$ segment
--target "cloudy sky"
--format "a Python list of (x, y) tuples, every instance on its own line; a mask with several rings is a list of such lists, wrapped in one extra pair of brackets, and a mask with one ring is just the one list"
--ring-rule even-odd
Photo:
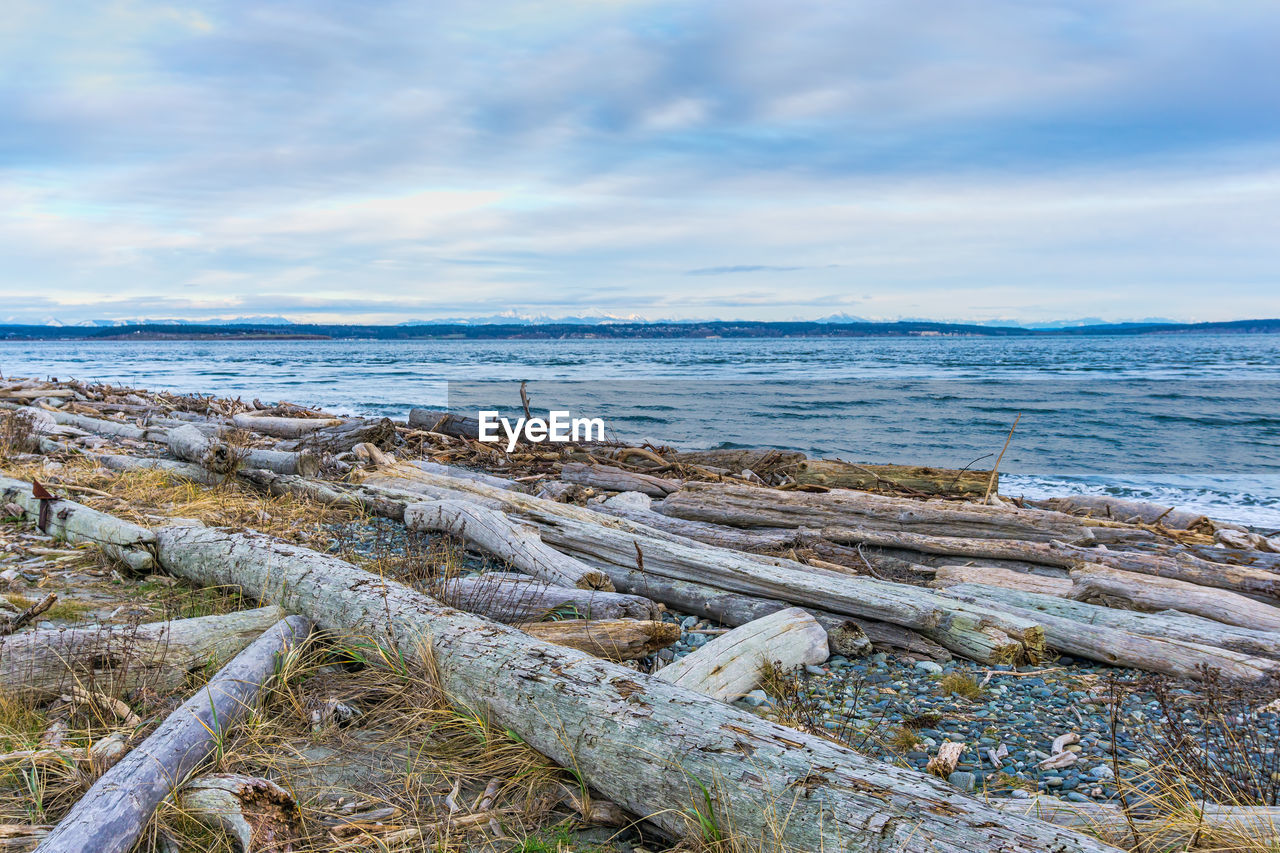
[(283, 315), (293, 320), (383, 322), (516, 312), (554, 317), (598, 313), (664, 318), (810, 319), (827, 315), (1028, 321), (1080, 317), (1209, 320), (1280, 315), (1280, 4), (1269, 2), (958, 0), (659, 2), (224, 2), (5, 2), (0, 27), (0, 321)]

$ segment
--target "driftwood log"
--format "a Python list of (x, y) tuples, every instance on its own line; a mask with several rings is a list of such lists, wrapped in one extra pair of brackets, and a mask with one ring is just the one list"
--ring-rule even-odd
[(295, 439), (313, 432), (327, 428), (341, 426), (343, 421), (337, 418), (297, 418), (262, 415), (251, 412), (244, 412), (232, 416), (232, 423), (239, 428), (279, 438)]
[(630, 619), (657, 620), (663, 608), (650, 599), (637, 595), (550, 585), (543, 581), (524, 575), (502, 572), (491, 572), (475, 577), (449, 578), (431, 585), (427, 590), (431, 595), (446, 604), (505, 623), (537, 621), (553, 613), (570, 614), (587, 619)]
[(680, 625), (659, 621), (626, 619), (606, 620), (592, 620), (581, 619), (526, 623), (517, 626), (526, 633), (554, 644), (580, 650), (599, 658), (614, 661), (632, 660), (646, 657), (678, 641), (681, 633)]
[(148, 529), (65, 499), (43, 499), (34, 497), (32, 483), (0, 476), (0, 504), (13, 503), (20, 507), (42, 532), (74, 544), (85, 543), (97, 545), (108, 556), (125, 564), (135, 571), (144, 571), (154, 566), (154, 534)]
[(395, 444), (397, 437), (394, 423), (389, 418), (373, 419), (356, 419), (345, 420), (339, 424), (314, 430), (299, 438), (281, 442), (277, 445), (278, 449), (292, 451), (309, 450), (320, 455), (336, 455), (351, 451), (356, 445), (366, 443), (387, 451)]
[(786, 470), (799, 484), (834, 488), (868, 490), (890, 488), (929, 495), (985, 495), (993, 472), (978, 470), (955, 470), (920, 466), (873, 464), (857, 464), (836, 460), (805, 460)]
[(189, 781), (176, 795), (176, 803), (183, 814), (211, 828), (225, 832), (235, 839), (242, 853), (291, 853), (302, 834), (301, 814), (295, 798), (273, 781), (241, 774), (217, 773), (200, 776)]
[(443, 411), (414, 408), (409, 411), (407, 422), (409, 427), (474, 440), (479, 439), (479, 423), (478, 419), (453, 414)]
[[(339, 631), (357, 630), (383, 636), (406, 657), (416, 658), (429, 643), (447, 694), (468, 705), (486, 710), (497, 724), (511, 729), (536, 749), (564, 765), (577, 767), (588, 785), (634, 814), (644, 815), (676, 837), (688, 830), (683, 808), (692, 807), (690, 790), (706, 785), (718, 820), (744, 838), (757, 838), (794, 849), (853, 849), (940, 853), (1013, 853), (1030, 849), (1070, 853), (1112, 849), (1089, 838), (1035, 821), (1007, 816), (923, 774), (871, 760), (846, 747), (775, 724), (621, 666), (543, 642), (514, 629), (448, 608), (403, 586), (376, 577), (338, 559), (251, 534), (236, 534), (193, 527), (169, 527), (157, 531), (159, 559), (169, 571), (206, 585), (236, 586), (288, 609), (314, 614), (322, 627)], [(733, 796), (723, 798), (713, 792), (719, 779), (734, 779)], [(779, 805), (778, 792), (795, 786), (805, 789)]]
[(1068, 577), (1048, 577), (1027, 572), (1018, 572), (999, 568), (976, 566), (943, 566), (937, 568), (930, 586), (937, 588), (949, 587), (964, 583), (975, 583), (1055, 596), (1066, 596), (1072, 591), (1073, 583)]
[(1198, 585), (1184, 581), (1124, 571), (1097, 564), (1085, 564), (1071, 571), (1073, 587), (1070, 597), (1081, 601), (1123, 602), (1135, 609), (1152, 611), (1177, 610), (1228, 624), (1268, 631), (1280, 631), (1280, 608), (1233, 592)]
[(653, 497), (663, 497), (679, 489), (682, 485), (679, 481), (662, 478), (647, 474), (629, 471), (613, 466), (570, 462), (563, 465), (560, 478), (566, 482), (590, 487), (604, 491), (619, 492), (637, 492)]
[(320, 472), (320, 460), (311, 450), (289, 451), (240, 447), (233, 447), (207, 434), (193, 425), (185, 425), (168, 431), (167, 439), (170, 452), (178, 459), (200, 465), (215, 474), (229, 475), (243, 467), (268, 470), (282, 474), (294, 474), (310, 478)]
[(1090, 517), (1153, 525), (1158, 524), (1171, 529), (1189, 530), (1213, 526), (1212, 522), (1202, 514), (1148, 502), (1132, 500), (1109, 496), (1077, 495), (1039, 501), (1034, 504), (1051, 510)]
[(775, 666), (785, 673), (800, 666), (822, 663), (828, 656), (828, 641), (825, 630), (814, 618), (799, 608), (789, 608), (769, 615), (736, 628), (658, 671), (655, 678), (687, 688), (722, 701), (732, 701), (750, 692), (759, 684), (765, 667)]
[(72, 808), (36, 849), (42, 853), (125, 853), (133, 847), (159, 803), (181, 785), (232, 727), (256, 706), (260, 690), (275, 673), (280, 653), (305, 641), (311, 626), (307, 619), (293, 615), (268, 629), (169, 716), (149, 737), (106, 772)]
[(285, 615), (278, 607), (271, 606), (234, 613), (131, 626), (102, 626), (28, 631), (0, 639), (0, 694), (40, 698), (64, 692), (74, 684), (113, 696), (143, 686), (164, 692), (180, 687), (190, 674), (215, 661), (228, 660)]

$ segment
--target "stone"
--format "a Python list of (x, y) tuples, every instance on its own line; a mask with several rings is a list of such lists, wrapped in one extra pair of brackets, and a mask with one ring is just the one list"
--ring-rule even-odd
[(943, 667), (939, 664), (933, 661), (926, 661), (918, 661), (915, 665), (915, 669), (930, 675), (940, 675), (943, 671)]
[(966, 792), (971, 792), (975, 790), (976, 784), (976, 775), (970, 772), (958, 771), (951, 773), (948, 777), (948, 782), (958, 788)]

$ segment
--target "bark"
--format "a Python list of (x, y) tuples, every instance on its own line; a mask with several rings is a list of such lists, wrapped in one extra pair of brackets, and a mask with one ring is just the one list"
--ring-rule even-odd
[(35, 630), (0, 639), (0, 693), (36, 699), (60, 694), (76, 684), (111, 696), (144, 686), (163, 693), (180, 687), (191, 673), (214, 661), (229, 659), (285, 615), (277, 606), (228, 614), (130, 626)]
[(956, 495), (985, 495), (992, 475), (991, 471), (943, 469), (923, 466), (855, 464), (836, 460), (804, 460), (788, 471), (798, 484), (836, 488), (866, 490), (885, 489), (900, 489), (921, 494)]
[(154, 566), (154, 534), (148, 529), (65, 499), (42, 500), (33, 496), (31, 483), (6, 477), (0, 477), (0, 505), (11, 502), (20, 506), (29, 517), (34, 519), (42, 532), (71, 543), (87, 543), (97, 545), (108, 556), (123, 563), (135, 571), (146, 571)]
[(300, 616), (291, 616), (269, 629), (237, 656), (173, 713), (143, 742), (112, 767), (89, 790), (37, 848), (40, 853), (125, 853), (133, 847), (158, 805), (187, 778), (231, 728), (256, 706), (258, 694), (276, 670), (278, 655), (291, 646), (305, 641), (311, 624)]
[(455, 607), (505, 623), (538, 621), (556, 611), (568, 611), (585, 619), (659, 619), (663, 608), (651, 600), (642, 596), (550, 585), (531, 577), (509, 573), (489, 573), (476, 577), (447, 579), (432, 586), (428, 592), (441, 601)]
[(337, 418), (303, 418), (277, 417), (266, 415), (258, 415), (248, 412), (233, 415), (231, 423), (240, 428), (279, 438), (296, 439), (316, 431), (342, 425), (343, 421)]
[(680, 626), (666, 622), (628, 619), (610, 620), (587, 620), (586, 619), (527, 623), (517, 626), (526, 633), (548, 642), (582, 651), (597, 657), (613, 661), (631, 660), (646, 657), (678, 641), (681, 634)]
[(431, 431), (447, 435), (475, 440), (479, 438), (479, 423), (478, 419), (456, 415), (443, 411), (414, 408), (408, 414), (408, 425), (412, 428)]
[(722, 701), (732, 701), (750, 692), (759, 684), (766, 665), (776, 666), (781, 671), (788, 672), (800, 666), (822, 663), (828, 656), (828, 642), (825, 630), (814, 618), (799, 608), (788, 608), (745, 624), (715, 639), (681, 659), (656, 672), (657, 679), (692, 690)]
[(1229, 625), (1209, 619), (1173, 610), (1148, 613), (1115, 609), (1062, 598), (966, 582), (949, 589), (955, 593), (974, 596), (1029, 611), (1037, 611), (1090, 624), (1097, 624), (1147, 636), (1197, 643), (1243, 653), (1252, 656), (1280, 659), (1280, 633)]
[(233, 837), (242, 853), (261, 853), (265, 851), (290, 853), (302, 835), (300, 811), (293, 797), (277, 784), (266, 779), (237, 774), (208, 774), (191, 780), (177, 793), (177, 804), (182, 813), (216, 830), (221, 830)]
[(1066, 596), (1072, 591), (1073, 583), (1069, 578), (1048, 577), (1027, 573), (987, 567), (965, 566), (943, 566), (936, 570), (933, 582), (929, 585), (936, 588), (950, 587), (964, 583), (974, 583), (1054, 596)]
[(1167, 528), (1184, 530), (1197, 529), (1213, 523), (1201, 514), (1152, 503), (1107, 496), (1075, 495), (1035, 502), (1040, 507), (1070, 514), (1143, 524), (1159, 524)]
[(503, 513), (466, 502), (448, 500), (413, 504), (404, 510), (404, 523), (408, 529), (422, 531), (442, 531), (457, 536), (529, 574), (555, 585), (613, 591), (613, 585), (604, 573), (545, 545), (535, 532), (524, 526), (513, 523)]
[(671, 458), (678, 463), (719, 468), (738, 474), (748, 469), (762, 478), (775, 470), (790, 467), (806, 459), (804, 452), (781, 450), (769, 448), (728, 448), (696, 451), (687, 451), (670, 454)]
[[(577, 767), (588, 785), (634, 814), (647, 815), (668, 833), (683, 835), (694, 782), (709, 786), (718, 820), (744, 839), (769, 839), (776, 828), (782, 837), (765, 845), (770, 848), (959, 853), (1013, 853), (1030, 849), (1069, 853), (1110, 849), (1094, 840), (1033, 821), (1006, 816), (940, 782), (913, 771), (881, 763), (826, 740), (786, 728), (629, 669), (572, 650), (549, 645), (514, 629), (442, 606), (429, 597), (330, 557), (258, 536), (187, 527), (158, 530), (160, 560), (170, 571), (202, 584), (237, 586), (290, 610), (313, 613), (323, 628), (381, 636), (411, 660), (430, 647), (446, 693), (471, 707), (485, 709), (496, 724), (512, 730), (533, 747), (564, 766)], [(735, 780), (732, 797), (717, 796), (717, 780)], [(787, 796), (782, 814), (776, 810), (778, 793), (796, 787), (797, 797)]]
[(1232, 592), (1200, 586), (1182, 581), (1128, 572), (1094, 564), (1085, 564), (1070, 573), (1074, 586), (1070, 598), (1084, 601), (1123, 602), (1135, 609), (1154, 611), (1172, 609), (1228, 624), (1268, 631), (1280, 631), (1280, 608)]
[[(1072, 655), (1118, 666), (1127, 666), (1165, 674), (1178, 678), (1202, 678), (1206, 667), (1218, 671), (1226, 678), (1250, 682), (1265, 682), (1280, 674), (1280, 665), (1275, 661), (1193, 643), (1141, 635), (1097, 624), (1088, 624), (1043, 612), (1008, 608), (1010, 612), (1037, 619), (1044, 629), (1047, 644), (1052, 648)], [(965, 601), (980, 603), (988, 600), (951, 589), (942, 594)]]
[(680, 481), (666, 479), (647, 474), (632, 472), (612, 466), (574, 462), (564, 463), (561, 472), (561, 479), (567, 482), (592, 487), (603, 491), (622, 492), (637, 492), (653, 497), (664, 497), (679, 489), (683, 485)]
[(312, 431), (300, 438), (282, 442), (278, 445), (279, 449), (292, 451), (309, 450), (320, 455), (336, 455), (350, 451), (358, 444), (367, 443), (386, 451), (395, 445), (397, 437), (394, 423), (388, 418), (376, 419), (350, 419), (335, 425)]
[(1088, 523), (1098, 524), (1060, 513), (933, 500), (918, 500), (847, 490), (835, 490), (821, 494), (718, 483), (687, 483), (683, 489), (667, 497), (657, 508), (664, 514), (695, 520), (742, 527), (781, 527), (786, 528), (840, 526), (864, 531), (921, 533), (937, 536), (965, 536), (985, 539), (1014, 538), (1036, 541), (1088, 539)]

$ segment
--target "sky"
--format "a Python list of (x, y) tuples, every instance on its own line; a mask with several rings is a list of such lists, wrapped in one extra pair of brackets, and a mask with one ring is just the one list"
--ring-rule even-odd
[(1030, 322), (1081, 317), (1205, 321), (1280, 316), (1280, 11), (1276, 2), (909, 0), (442, 2), (34, 2), (7, 0), (0, 22), (0, 322), (283, 316), (293, 321), (379, 323), (498, 315), (638, 317), (648, 319), (812, 319), (829, 316)]

